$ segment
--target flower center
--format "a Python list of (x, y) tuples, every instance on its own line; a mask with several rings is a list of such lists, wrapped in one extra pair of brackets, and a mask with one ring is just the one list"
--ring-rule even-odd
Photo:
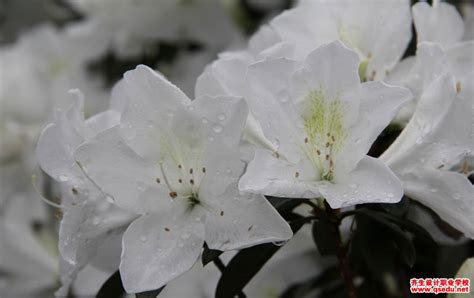
[(334, 177), (335, 156), (340, 149), (346, 136), (343, 125), (343, 103), (338, 99), (327, 101), (322, 90), (317, 91), (311, 91), (307, 96), (305, 100), (306, 105), (305, 112), (303, 116), (306, 135), (304, 141), (303, 150), (308, 157), (313, 163), (319, 172), (321, 180), (333, 181)]

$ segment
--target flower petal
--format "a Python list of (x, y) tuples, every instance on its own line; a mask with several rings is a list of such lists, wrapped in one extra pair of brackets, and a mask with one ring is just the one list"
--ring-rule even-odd
[(361, 100), (358, 119), (348, 131), (344, 147), (338, 156), (339, 160), (336, 160), (336, 173), (340, 172), (345, 173), (351, 171), (362, 158), (366, 155), (373, 143), (383, 130), (392, 120), (402, 105), (406, 103), (413, 97), (409, 89), (387, 85), (381, 82), (369, 82), (362, 84), (360, 96)]
[(469, 180), (464, 175), (454, 172), (424, 168), (419, 168), (415, 171), (401, 177), (404, 183), (405, 191), (408, 196), (420, 202), (433, 210), (445, 221), (460, 231), (464, 233), (466, 237), (474, 239), (474, 225), (472, 219), (472, 214), (474, 214), (474, 188)]
[(267, 151), (258, 149), (253, 160), (248, 165), (245, 173), (239, 181), (239, 189), (246, 192), (257, 193), (279, 197), (304, 198), (313, 198), (321, 196), (316, 182), (318, 178), (317, 174), (309, 161), (305, 160), (297, 164), (292, 164), (283, 158), (279, 158)]
[(122, 208), (140, 214), (146, 211), (157, 204), (150, 198), (146, 198), (140, 201), (140, 195), (148, 189), (152, 188), (156, 193), (156, 198), (168, 198), (169, 191), (162, 185), (157, 182), (157, 178), (161, 177), (158, 167), (145, 161), (130, 148), (124, 142), (119, 133), (119, 127), (115, 127), (101, 133), (91, 140), (78, 148), (75, 153), (75, 157), (85, 172), (95, 183), (103, 191), (112, 197), (117, 205)]
[(128, 99), (128, 101), (121, 119), (121, 134), (129, 145), (138, 154), (144, 158), (157, 160), (157, 149), (160, 130), (156, 128), (162, 128), (167, 126), (171, 117), (178, 108), (186, 104), (190, 103), (190, 99), (174, 85), (167, 80), (160, 74), (149, 68), (143, 65), (139, 65), (136, 69), (125, 73), (123, 81), (124, 86)]
[(462, 17), (453, 5), (442, 2), (433, 7), (425, 2), (419, 2), (412, 6), (413, 18), (417, 33), (417, 42), (419, 43), (425, 41), (440, 43), (443, 46), (448, 46), (460, 41), (464, 34), (464, 23)]
[(355, 169), (344, 177), (338, 177), (334, 184), (327, 182), (321, 183), (320, 190), (321, 194), (328, 202), (332, 208), (341, 208), (366, 203), (394, 203), (399, 201), (403, 195), (403, 188), (401, 182), (385, 164), (380, 160), (367, 156), (360, 161)]
[(204, 226), (191, 215), (184, 218), (185, 214), (178, 214), (170, 210), (164, 210), (158, 214), (145, 214), (133, 222), (126, 231), (123, 238), (122, 260), (120, 266), (122, 281), (127, 292), (134, 293), (158, 289), (176, 277), (189, 270), (197, 260), (201, 252), (204, 240)]
[(272, 242), (287, 241), (292, 237), (292, 232), (289, 226), (286, 222), (267, 201), (264, 196), (260, 195), (248, 194), (247, 195), (239, 193), (236, 185), (230, 185), (223, 194), (218, 197), (211, 196), (202, 198), (204, 203), (209, 206), (213, 212), (208, 213), (205, 224), (206, 230), (206, 242), (210, 249), (228, 250), (240, 249), (264, 243)]

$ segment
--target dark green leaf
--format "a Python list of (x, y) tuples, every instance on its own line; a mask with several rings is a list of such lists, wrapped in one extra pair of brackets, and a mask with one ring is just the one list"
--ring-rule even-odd
[(399, 249), (402, 256), (406, 264), (410, 267), (412, 267), (416, 259), (416, 252), (412, 241), (404, 231), (398, 226), (393, 222), (394, 217), (390, 217), (385, 213), (372, 210), (368, 209), (357, 209), (353, 212), (368, 217), (376, 221), (384, 226), (391, 233), (394, 238), (395, 244)]
[(209, 249), (207, 245), (205, 243), (201, 259), (202, 263), (204, 266), (213, 261), (223, 253), (222, 251), (218, 250)]
[(117, 271), (112, 275), (110, 276), (108, 280), (104, 283), (96, 296), (96, 298), (120, 297), (125, 294), (125, 290), (124, 290), (121, 278), (120, 273), (121, 272)]
[(164, 286), (160, 288), (159, 289), (145, 292), (135, 294), (136, 298), (154, 298), (158, 296), (164, 288), (166, 286)]
[(330, 219), (326, 213), (322, 212), (319, 216), (319, 219), (313, 223), (312, 230), (313, 238), (320, 254), (323, 256), (330, 255), (335, 255), (337, 251), (336, 246), (336, 240), (337, 242), (336, 236), (333, 231), (332, 223), (331, 223)]
[(303, 200), (301, 199), (287, 198), (271, 197), (267, 197), (267, 199), (277, 211), (281, 214), (285, 213), (290, 212), (295, 208), (301, 204)]

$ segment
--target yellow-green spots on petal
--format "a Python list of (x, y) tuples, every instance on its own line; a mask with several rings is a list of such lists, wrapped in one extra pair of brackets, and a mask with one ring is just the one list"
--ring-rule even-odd
[(309, 93), (305, 99), (304, 125), (306, 134), (304, 139), (303, 150), (319, 171), (321, 179), (331, 181), (334, 177), (334, 160), (337, 153), (343, 145), (346, 135), (343, 124), (344, 120), (344, 110), (343, 103), (338, 99), (328, 100), (325, 96), (323, 91), (317, 90)]

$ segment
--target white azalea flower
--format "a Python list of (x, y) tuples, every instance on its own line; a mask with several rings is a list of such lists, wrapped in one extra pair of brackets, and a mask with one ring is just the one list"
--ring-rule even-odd
[(305, 198), (324, 197), (334, 209), (368, 202), (397, 202), (401, 197), (403, 192), (400, 182), (388, 168), (379, 160), (366, 155), (374, 140), (390, 121), (400, 106), (412, 97), (406, 88), (392, 87), (380, 82), (360, 83), (358, 72), (359, 62), (357, 54), (344, 46), (338, 41), (320, 47), (309, 54), (301, 64), (284, 58), (272, 59), (257, 63), (249, 67), (247, 80), (251, 91), (248, 101), (252, 112), (261, 124), (265, 135), (278, 150), (274, 152), (258, 148), (239, 185), (241, 190), (282, 197)]
[[(47, 126), (43, 131), (39, 139), (36, 151), (38, 161), (42, 169), (59, 183), (61, 188), (61, 203), (64, 213), (59, 230), (59, 249), (64, 262), (61, 267), (61, 276), (63, 287), (58, 291), (59, 295), (65, 294), (79, 271), (93, 261), (101, 247), (110, 242), (115, 243), (116, 259), (104, 263), (113, 263), (109, 267), (118, 268), (120, 249), (120, 238), (126, 226), (135, 216), (122, 210), (111, 203), (95, 185), (89, 181), (73, 158), (73, 152), (83, 142), (90, 139), (98, 133), (117, 124), (120, 116), (118, 112), (111, 110), (99, 114), (84, 121), (83, 102), (82, 95), (76, 91), (77, 97), (72, 105), (67, 109), (56, 113), (55, 121)], [(111, 248), (108, 255), (114, 255)]]
[(416, 108), (418, 101), (425, 90), (429, 87), (432, 82), (443, 74), (450, 73), (456, 76), (458, 81), (473, 71), (474, 63), (474, 57), (472, 53), (474, 50), (474, 42), (470, 41), (465, 41), (443, 48), (438, 44), (424, 42), (418, 45), (417, 53), (415, 57), (410, 57), (402, 61), (388, 77), (387, 82), (391, 84), (407, 87), (412, 91), (415, 100), (406, 104), (401, 110), (394, 120), (394, 122), (404, 125), (410, 120)]
[(230, 97), (201, 97), (192, 102), (178, 89), (161, 76), (145, 66), (140, 66), (134, 70), (126, 73), (123, 82), (128, 101), (121, 120), (121, 126), (104, 131), (78, 149), (75, 156), (83, 168), (101, 189), (112, 197), (116, 205), (139, 216), (124, 233), (120, 269), (125, 288), (128, 292), (140, 292), (159, 288), (191, 268), (199, 256), (204, 242), (212, 249), (229, 250), (242, 248), (266, 242), (289, 240), (292, 234), (288, 225), (262, 196), (240, 194), (237, 188), (237, 182), (244, 169), (244, 165), (239, 159), (237, 148), (243, 125), (247, 116), (247, 109), (244, 100)]
[(417, 34), (417, 42), (433, 42), (441, 44), (444, 47), (449, 46), (461, 41), (464, 35), (464, 22), (460, 14), (453, 5), (435, 0), (432, 6), (425, 2), (417, 2), (412, 8), (414, 22)]
[(27, 148), (31, 148), (36, 140), (41, 128), (49, 118), (54, 107), (65, 107), (64, 94), (71, 88), (80, 87), (84, 89), (87, 95), (92, 96), (98, 100), (91, 101), (92, 105), (88, 105), (88, 113), (95, 111), (101, 103), (102, 90), (98, 83), (90, 79), (86, 73), (85, 61), (78, 57), (79, 50), (75, 49), (71, 40), (66, 34), (49, 26), (42, 26), (20, 37), (17, 43), (0, 49), (0, 63), (5, 71), (1, 72), (2, 89), (0, 87), (0, 159), (7, 159)]
[[(16, 193), (1, 199), (0, 208), (0, 297), (45, 297), (50, 295), (57, 284), (58, 280), (57, 268), (58, 264), (54, 251), (48, 248), (46, 244), (41, 241), (33, 228), (34, 222), (38, 222), (45, 223), (47, 217), (46, 210), (39, 205), (39, 199), (36, 204), (32, 204), (31, 198), (25, 193)], [(3, 190), (0, 196), (4, 196)]]
[(295, 49), (300, 58), (304, 58), (313, 49), (323, 44), (336, 40), (341, 40), (344, 44), (358, 53), (361, 61), (360, 71), (363, 80), (381, 80), (396, 64), (402, 56), (411, 38), (411, 25), (410, 0), (389, 0), (385, 1), (361, 0), (307, 0), (300, 1), (300, 5), (279, 15), (272, 21), (271, 25), (283, 41), (296, 44)]
[[(430, 79), (426, 81), (426, 86), (421, 95), (414, 114), (410, 121), (401, 134), (385, 153), (381, 157), (392, 169), (403, 182), (405, 191), (408, 196), (420, 202), (433, 210), (444, 220), (470, 238), (474, 238), (474, 227), (472, 220), (474, 195), (472, 183), (466, 178), (472, 174), (474, 141), (472, 137), (474, 124), (473, 99), (473, 84), (474, 80), (472, 51), (473, 43), (467, 43), (456, 47), (454, 52), (444, 53), (439, 45), (429, 44), (422, 44), (419, 50), (432, 58), (428, 63)], [(448, 59), (454, 55), (465, 59)]]
[(126, 0), (68, 0), (71, 5), (86, 15), (87, 19), (79, 25), (82, 31), (87, 33), (90, 37), (100, 36), (97, 41), (106, 47), (110, 46), (119, 56), (127, 56), (139, 54), (143, 47), (155, 40), (176, 41), (187, 39), (203, 43), (212, 47), (221, 48), (228, 45), (233, 39), (239, 37), (239, 33), (224, 5), (218, 0), (195, 0), (191, 1), (173, 0), (163, 0), (159, 1), (151, 0), (130, 1)]

